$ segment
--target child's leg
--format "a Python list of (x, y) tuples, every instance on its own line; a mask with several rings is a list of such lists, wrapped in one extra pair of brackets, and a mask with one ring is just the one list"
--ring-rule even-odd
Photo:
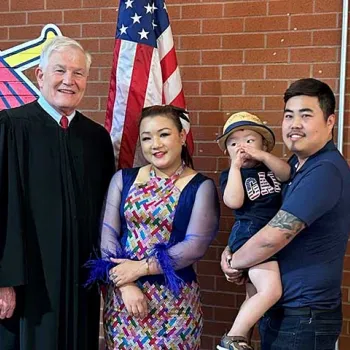
[(250, 280), (256, 289), (256, 293), (254, 295), (254, 290), (249, 285), (246, 287), (250, 288), (250, 293), (253, 295), (243, 303), (231, 329), (227, 335), (232, 336), (238, 336), (238, 335), (247, 337), (250, 330), (266, 311), (278, 301), (282, 293), (282, 289), (278, 264), (276, 261), (270, 261), (253, 267), (249, 269), (249, 274)]

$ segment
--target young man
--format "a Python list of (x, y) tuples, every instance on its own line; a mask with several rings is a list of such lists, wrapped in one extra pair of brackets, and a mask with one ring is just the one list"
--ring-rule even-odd
[(285, 105), (282, 131), (285, 144), (294, 154), (289, 162), (293, 170), (291, 179), (284, 187), (282, 207), (273, 219), (232, 256), (231, 266), (236, 270), (230, 269), (226, 261), (230, 253), (226, 248), (222, 255), (221, 266), (228, 280), (240, 283), (241, 276), (239, 270), (246, 269), (263, 261), (278, 252), (283, 289), (283, 295), (279, 302), (265, 314), (260, 323), (260, 331), (263, 350), (313, 350), (333, 349), (341, 330), (342, 321), (341, 300), (341, 286), (343, 262), (350, 230), (350, 172), (348, 164), (336, 148), (332, 140), (333, 130), (335, 122), (335, 97), (328, 85), (320, 81), (310, 78), (296, 81), (286, 91), (284, 97)]
[(113, 151), (109, 135), (105, 129), (76, 110), (84, 94), (91, 61), (90, 55), (74, 40), (64, 37), (56, 37), (44, 47), (36, 75), (41, 94), (37, 101), (20, 107), (0, 112), (0, 350), (57, 350), (70, 349), (75, 350), (98, 349), (99, 313), (99, 295), (96, 289), (87, 290), (83, 287), (86, 277), (82, 267), (97, 244), (99, 233), (99, 220), (104, 196), (114, 170)]

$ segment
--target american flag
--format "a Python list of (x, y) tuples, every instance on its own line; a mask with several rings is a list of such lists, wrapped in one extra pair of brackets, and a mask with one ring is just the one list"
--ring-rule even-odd
[[(142, 108), (157, 104), (171, 104), (185, 109), (185, 102), (172, 34), (165, 2), (161, 0), (120, 0), (114, 52), (105, 124), (106, 129), (110, 132), (118, 162), (118, 168), (122, 168), (142, 165), (142, 157), (138, 141), (138, 121)], [(187, 136), (187, 146), (191, 154), (193, 150), (193, 141), (191, 131)]]

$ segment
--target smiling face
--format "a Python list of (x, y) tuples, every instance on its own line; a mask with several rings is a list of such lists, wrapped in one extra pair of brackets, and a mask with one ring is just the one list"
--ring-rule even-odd
[(335, 121), (335, 114), (330, 115), (325, 121), (324, 114), (319, 104), (318, 98), (309, 96), (302, 95), (292, 97), (286, 102), (282, 127), (283, 140), (289, 150), (293, 152), (298, 156), (299, 160), (305, 159), (320, 150), (328, 141), (332, 139), (332, 131)]
[[(244, 145), (248, 145), (253, 148), (266, 151), (266, 146), (264, 143), (263, 138), (260, 134), (255, 131), (247, 129), (241, 129), (234, 132), (227, 138), (226, 143), (226, 147), (231, 159), (234, 160), (239, 149)], [(257, 165), (259, 162), (249, 157), (244, 160), (242, 167), (245, 168), (251, 168)]]
[(70, 115), (76, 108), (79, 104), (84, 94), (87, 82), (88, 71), (86, 67), (86, 61), (84, 53), (76, 47), (68, 47), (60, 51), (53, 51), (49, 58), (48, 63), (43, 69), (39, 67), (36, 70), (36, 76), (41, 93), (48, 103), (61, 114)]
[(186, 135), (184, 129), (180, 132), (172, 120), (168, 117), (159, 115), (159, 116), (146, 117), (142, 119), (140, 126), (140, 138), (143, 155), (148, 162), (169, 176), (175, 173), (181, 164), (181, 153), (183, 144), (185, 143)]

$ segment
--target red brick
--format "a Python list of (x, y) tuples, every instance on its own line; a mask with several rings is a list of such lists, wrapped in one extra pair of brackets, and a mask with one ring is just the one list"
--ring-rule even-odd
[(218, 96), (225, 95), (242, 95), (243, 89), (243, 87), (242, 82), (222, 81), (211, 81), (209, 82), (203, 82), (201, 85), (201, 91), (203, 95), (220, 95)]
[(21, 39), (19, 40), (25, 39), (29, 39), (31, 40), (39, 36), (41, 32), (42, 28), (42, 26), (19, 26), (17, 27), (9, 27), (9, 35), (10, 39)]
[(37, 24), (50, 23), (54, 23), (57, 25), (63, 22), (63, 15), (62, 11), (42, 11), (38, 12), (28, 12), (28, 24)]
[(315, 12), (340, 12), (341, 14), (342, 10), (342, 3), (344, 3), (340, 0), (328, 1), (330, 0), (315, 0)]
[[(100, 8), (101, 6), (101, 1), (99, 0), (82, 0), (82, 7), (96, 7)], [(116, 4), (115, 0), (103, 0), (103, 7), (111, 7), (111, 11), (114, 11), (116, 8)]]
[(200, 24), (201, 24), (199, 20), (173, 20), (171, 23), (172, 32), (174, 35), (193, 34), (199, 34), (200, 32)]
[(10, 10), (12, 11), (39, 10), (44, 9), (44, 6), (45, 0), (29, 0), (31, 1), (25, 0), (11, 0), (10, 3)]
[[(209, 170), (207, 171), (209, 171), (216, 168), (216, 160), (215, 158), (201, 157), (193, 157), (193, 162), (195, 169)], [(203, 271), (199, 269), (200, 273), (203, 273)]]
[(85, 96), (105, 96), (108, 94), (109, 84), (106, 82), (90, 82), (87, 86), (86, 93), (85, 91)]
[[(264, 111), (257, 111), (251, 110), (252, 114), (257, 114), (266, 124), (268, 126), (281, 126), (283, 117), (283, 103), (282, 101), (281, 107), (277, 111), (273, 111), (269, 110), (266, 106)], [(269, 97), (265, 97), (266, 100)]]
[(235, 34), (233, 35), (227, 35), (223, 36), (223, 48), (226, 49), (238, 49), (243, 48), (241, 49), (252, 48), (263, 48), (265, 45), (265, 39), (263, 34)]
[(313, 1), (298, 0), (289, 1), (291, 0), (285, 0), (283, 1), (270, 1), (268, 5), (268, 11), (269, 15), (295, 14), (296, 13), (312, 13), (313, 11)]
[[(202, 275), (198, 275), (199, 283), (202, 290), (206, 290), (205, 289), (209, 290), (213, 290), (215, 285), (215, 277), (213, 276)], [(201, 264), (201, 262), (198, 262), (197, 266)]]
[(96, 81), (100, 80), (99, 77), (100, 73), (100, 69), (98, 68), (92, 68), (94, 67), (90, 68), (88, 79), (89, 83), (91, 81)]
[[(109, 23), (107, 22), (114, 23), (116, 26), (117, 20), (117, 14), (118, 14), (115, 9), (105, 9), (101, 8), (100, 10), (101, 16), (101, 22), (104, 23)], [(98, 13), (97, 10), (96, 12)]]
[(6, 28), (0, 28), (0, 40), (4, 40), (8, 39), (9, 34), (8, 32), (8, 28), (4, 27)]
[(192, 129), (193, 136), (196, 141), (213, 141), (217, 138), (219, 130), (219, 128), (217, 127), (204, 126), (198, 127), (199, 126), (194, 126), (190, 129)]
[[(236, 307), (236, 300), (235, 295), (234, 295), (230, 293), (220, 293), (220, 297), (218, 297), (217, 292), (205, 291), (203, 291), (202, 294), (203, 303), (208, 305), (212, 305), (226, 307)], [(222, 275), (222, 271), (220, 274)], [(218, 265), (220, 264), (215, 264)]]
[[(218, 322), (208, 321), (204, 320), (203, 334), (208, 334), (215, 335), (219, 337), (220, 337), (227, 331), (231, 328), (232, 324), (228, 322), (224, 323), (225, 322)], [(212, 350), (212, 349), (213, 348), (209, 349)]]
[(10, 10), (10, 0), (2, 0), (0, 3), (0, 11), (5, 12)]
[(316, 79), (331, 78), (339, 77), (339, 72), (340, 70), (339, 63), (322, 63), (318, 64), (314, 64), (313, 67), (313, 77), (318, 78)]
[(223, 80), (227, 80), (232, 79), (232, 80), (243, 79), (256, 79), (263, 78), (264, 76), (264, 67), (259, 65), (237, 65), (233, 66), (226, 66), (222, 67), (222, 78)]
[(84, 48), (86, 50), (90, 52), (90, 53), (99, 52), (99, 40), (97, 39), (88, 39), (82, 38), (78, 40)]
[(181, 67), (181, 74), (182, 78), (184, 81), (189, 80), (214, 80), (219, 79), (219, 67), (214, 66), (208, 67), (194, 67), (185, 66)]
[(257, 16), (261, 16), (266, 15), (267, 9), (267, 4), (262, 1), (248, 1), (250, 2), (244, 1), (246, 2), (233, 2), (224, 4), (224, 17), (240, 17)]
[(226, 110), (228, 109), (237, 111), (242, 110), (261, 109), (263, 104), (263, 99), (260, 97), (222, 97), (222, 103), (221, 105), (222, 109)]
[(291, 62), (335, 62), (336, 60), (336, 50), (331, 48), (322, 48), (312, 47), (307, 49), (301, 48), (292, 48), (291, 51)]
[(89, 10), (83, 9), (85, 10), (74, 10), (64, 11), (64, 22), (67, 23), (80, 23), (99, 22), (100, 20), (100, 12), (95, 9), (87, 9)]
[(60, 25), (59, 27), (63, 35), (70, 37), (79, 41), (82, 36), (81, 33), (81, 26), (77, 24), (62, 24), (64, 25)]
[(183, 81), (182, 83), (185, 95), (186, 96), (195, 95), (199, 95), (200, 93), (200, 83), (198, 82), (191, 82)]
[(247, 81), (246, 83), (245, 90), (247, 95), (282, 95), (288, 86), (287, 81), (265, 80), (263, 81)]
[(315, 31), (313, 34), (313, 45), (321, 46), (322, 45), (340, 45), (341, 43), (341, 31), (339, 30), (324, 30), (320, 31)]
[(167, 10), (170, 21), (170, 22), (174, 19), (179, 19), (181, 16), (181, 6), (169, 6), (167, 2)]
[(190, 36), (191, 35), (187, 36), (181, 37), (181, 41), (180, 48), (183, 49), (191, 49), (189, 50), (198, 49), (216, 49), (220, 48), (220, 41), (216, 36), (210, 35)]
[(116, 25), (113, 23), (109, 24), (101, 23), (97, 23), (93, 25), (89, 24), (83, 24), (82, 27), (82, 36), (85, 37), (94, 37), (92, 38), (99, 37), (114, 37), (116, 28)]
[(26, 13), (22, 12), (18, 13), (20, 12), (12, 13), (14, 12), (10, 13), (0, 13), (0, 21), (1, 25), (6, 26), (10, 26), (14, 25), (21, 26), (25, 24), (26, 24)]
[(98, 110), (100, 106), (99, 105), (99, 101), (98, 97), (90, 97), (82, 100), (81, 104), (79, 105), (79, 109), (82, 110)]
[(276, 96), (269, 96), (265, 97), (265, 108), (268, 110), (275, 110), (282, 111), (284, 107), (284, 103), (283, 98), (282, 96), (274, 97)]
[(182, 18), (185, 19), (193, 18), (195, 19), (199, 18), (203, 19), (208, 18), (217, 18), (222, 17), (223, 11), (223, 5), (221, 4), (216, 4), (215, 6), (209, 5), (193, 5), (183, 6), (182, 9)]
[[(201, 261), (217, 261), (218, 257), (217, 251), (217, 247), (211, 246), (210, 245), (206, 252), (204, 256), (202, 257)], [(211, 147), (214, 148), (213, 146), (217, 146), (216, 143), (212, 143)], [(203, 155), (207, 155), (205, 152)], [(197, 143), (196, 147), (198, 145)], [(219, 148), (218, 146), (217, 148)], [(200, 153), (199, 155), (201, 155)], [(209, 154), (208, 155), (209, 157)]]
[(109, 53), (94, 53), (92, 56), (92, 66), (101, 68), (102, 67), (111, 67), (112, 59), (112, 55)]
[(203, 125), (202, 126), (206, 125), (210, 126), (211, 125), (219, 126), (223, 126), (228, 117), (227, 113), (221, 112), (200, 112), (199, 115), (199, 125)]
[(223, 153), (216, 143), (217, 142), (210, 142), (206, 143), (198, 143), (197, 146), (198, 148), (197, 155), (204, 156), (222, 156)]
[(201, 348), (202, 350), (213, 349), (215, 348), (215, 339), (213, 337), (202, 335), (201, 340)]
[(203, 51), (202, 54), (202, 59), (201, 61), (203, 65), (209, 65), (216, 64), (214, 65), (227, 64), (235, 64), (242, 63), (243, 61), (243, 50), (213, 50), (209, 51)]
[(275, 16), (271, 17), (250, 18), (246, 18), (245, 27), (245, 31), (250, 32), (259, 32), (270, 31), (287, 30), (288, 28), (288, 18), (285, 16)]
[(218, 25), (218, 20), (216, 19), (212, 20), (208, 19), (202, 21), (202, 32), (206, 34), (209, 33), (226, 33), (241, 32), (243, 29), (243, 19), (233, 19), (229, 18), (231, 19), (220, 19), (220, 25)]
[(308, 31), (298, 31), (296, 32), (292, 32), (270, 33), (267, 34), (267, 47), (283, 47), (304, 46), (310, 46), (312, 42), (312, 33)]
[(291, 21), (291, 27), (293, 28), (297, 28), (297, 30), (301, 30), (310, 29), (314, 30), (317, 29), (336, 28), (337, 26), (337, 15), (335, 14), (322, 14), (318, 15), (308, 15), (292, 16)]
[(310, 65), (306, 64), (300, 64), (296, 65), (296, 64), (292, 65), (288, 64), (277, 64), (275, 65), (268, 65), (266, 68), (266, 78), (269, 79), (274, 79), (278, 78), (283, 79), (291, 79), (304, 78), (309, 76), (310, 74)]
[(254, 49), (250, 50), (246, 50), (245, 57), (245, 62), (248, 63), (269, 63), (284, 62), (288, 62), (288, 49), (260, 49), (252, 50)]
[(53, 9), (74, 9), (81, 8), (81, 1), (62, 0), (56, 1), (58, 0), (45, 0), (46, 4), (45, 8), (48, 10)]
[(113, 52), (115, 44), (115, 40), (114, 37), (112, 38), (100, 38), (98, 39), (100, 43), (100, 51), (103, 52)]
[(181, 65), (198, 65), (200, 62), (200, 52), (196, 51), (181, 51), (179, 50), (176, 52), (177, 56), (178, 64)]
[(222, 322), (229, 322), (233, 323), (234, 320), (238, 313), (238, 308), (217, 307), (216, 307), (214, 310), (215, 312), (215, 321)]

